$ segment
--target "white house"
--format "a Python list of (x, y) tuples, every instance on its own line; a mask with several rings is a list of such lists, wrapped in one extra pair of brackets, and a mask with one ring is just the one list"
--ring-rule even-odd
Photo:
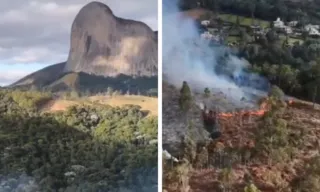
[(286, 27), (285, 25), (284, 30), (286, 33), (287, 34), (292, 34), (293, 33), (293, 29), (291, 27), (287, 26)]
[(201, 20), (201, 25), (206, 26), (207, 26), (211, 23), (210, 22), (209, 20), (203, 20), (202, 22)]
[(220, 41), (220, 38), (222, 38), (218, 35), (214, 35), (207, 31), (207, 32), (202, 33), (201, 36), (202, 39), (211, 40), (216, 41)]
[(277, 18), (277, 20), (273, 22), (274, 27), (281, 30), (282, 31), (283, 31), (288, 34), (292, 34), (293, 33), (293, 29), (289, 26), (286, 26), (283, 21), (282, 22), (280, 18)]
[(285, 26), (283, 20), (282, 22), (280, 18), (277, 18), (277, 20), (273, 22), (274, 27), (277, 28), (284, 28)]
[(213, 35), (209, 32), (207, 31), (203, 33), (202, 32), (201, 37), (203, 39), (212, 39), (213, 37)]
[(288, 21), (288, 26), (293, 27), (297, 26), (298, 22), (299, 21), (290, 21), (289, 23)]
[(316, 29), (315, 28), (311, 28), (308, 32), (309, 32), (309, 35), (314, 36), (320, 36), (320, 32)]
[(319, 25), (315, 25), (309, 24), (305, 26), (305, 30), (309, 31), (310, 30), (313, 28), (314, 29), (319, 30), (320, 28), (320, 26)]
[(319, 25), (315, 25), (309, 24), (305, 26), (305, 30), (310, 34), (308, 35), (316, 36), (320, 36), (319, 27)]

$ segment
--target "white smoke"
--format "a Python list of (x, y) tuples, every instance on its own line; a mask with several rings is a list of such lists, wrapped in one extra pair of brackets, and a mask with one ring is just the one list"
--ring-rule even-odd
[(40, 192), (40, 189), (38, 185), (34, 179), (24, 174), (23, 174), (19, 176), (6, 176), (0, 175), (0, 192), (11, 192), (15, 191), (24, 192)]
[[(193, 91), (202, 92), (207, 87), (212, 90), (223, 92), (229, 100), (240, 101), (243, 97), (247, 96), (242, 89), (237, 85), (231, 79), (225, 75), (220, 75), (215, 72), (217, 65), (221, 64), (219, 57), (226, 53), (227, 47), (212, 47), (205, 41), (201, 39), (197, 28), (194, 22), (178, 13), (181, 11), (178, 9), (177, 2), (173, 0), (163, 0), (163, 67), (164, 79), (175, 86), (180, 87), (183, 81), (187, 81)], [(248, 62), (230, 54), (224, 57), (224, 70), (230, 71), (232, 75), (237, 76), (243, 73), (243, 69), (247, 66)]]

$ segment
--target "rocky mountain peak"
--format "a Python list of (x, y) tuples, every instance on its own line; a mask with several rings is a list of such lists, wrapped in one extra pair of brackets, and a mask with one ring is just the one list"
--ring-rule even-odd
[(119, 74), (145, 76), (152, 76), (157, 74), (157, 44), (154, 31), (144, 23), (132, 20), (120, 18), (114, 15), (111, 9), (105, 4), (98, 2), (91, 2), (82, 8), (77, 15), (72, 25), (71, 34), (71, 44), (68, 60), (63, 72), (84, 72), (90, 74), (105, 76), (115, 76)]

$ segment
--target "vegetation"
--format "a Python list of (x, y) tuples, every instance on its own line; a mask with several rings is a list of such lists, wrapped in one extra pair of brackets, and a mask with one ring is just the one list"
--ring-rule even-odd
[(266, 0), (262, 1), (250, 0), (242, 0), (244, 1), (236, 0), (202, 0), (198, 1), (188, 0), (180, 0), (180, 7), (185, 10), (194, 8), (198, 7), (197, 2), (200, 2), (200, 7), (213, 10), (215, 12), (220, 12), (229, 13), (246, 17), (257, 18), (268, 21), (274, 21), (277, 17), (281, 17), (283, 20), (288, 21), (297, 20), (301, 22), (314, 21), (312, 22), (319, 23), (320, 21), (320, 15), (318, 10), (320, 9), (320, 4), (318, 0), (312, 1), (294, 0), (290, 1), (280, 0)]
[(189, 129), (188, 127), (188, 132), (185, 138), (183, 138), (182, 156), (180, 161), (179, 164), (173, 164), (173, 162), (164, 160), (163, 167), (163, 179), (164, 183), (163, 184), (164, 188), (168, 187), (169, 190), (178, 191), (188, 192), (191, 190), (190, 183), (191, 172), (193, 169), (193, 162), (195, 161), (196, 155), (196, 146), (194, 142), (192, 141), (191, 130), (192, 123), (190, 121)]
[[(265, 78), (269, 85), (273, 85), (267, 98), (263, 101), (266, 105), (264, 115), (257, 117), (253, 115), (246, 116), (238, 114), (228, 117), (220, 117), (223, 138), (212, 142), (204, 149), (197, 151), (196, 161), (188, 161), (192, 164), (187, 170), (193, 170), (194, 174), (189, 175), (188, 181), (193, 180), (189, 184), (192, 189), (208, 191), (207, 185), (211, 185), (209, 190), (223, 191), (282, 191), (313, 192), (320, 191), (319, 152), (319, 135), (316, 129), (319, 125), (319, 111), (311, 108), (309, 103), (294, 101), (291, 107), (284, 100), (284, 95), (289, 95), (314, 102), (320, 102), (319, 89), (320, 65), (320, 40), (308, 37), (303, 33), (301, 39), (277, 32), (273, 27), (265, 34), (254, 34), (247, 26), (254, 24), (266, 26), (278, 17), (285, 21), (298, 20), (297, 28), (301, 30), (303, 25), (308, 23), (320, 24), (320, 17), (319, 13), (320, 1), (277, 1), (273, 0), (257, 1), (247, 0), (243, 1), (235, 0), (203, 0), (199, 1), (183, 0), (180, 5), (184, 9), (199, 7), (212, 10), (214, 15), (219, 16), (222, 21), (231, 24), (229, 41), (236, 37), (237, 45), (218, 56), (216, 71), (219, 74), (223, 73), (235, 81), (239, 80), (232, 76), (233, 72), (226, 68), (227, 60), (231, 54), (248, 60), (250, 64), (249, 68), (244, 70), (244, 74), (254, 72)], [(163, 183), (167, 186), (173, 186), (172, 182)], [(194, 150), (185, 151), (193, 156)], [(252, 82), (261, 86), (259, 82)]]
[(44, 91), (57, 93), (64, 92), (69, 92), (76, 93), (80, 95), (86, 95), (91, 94), (93, 95), (99, 93), (106, 92), (110, 93), (111, 90), (114, 93), (118, 93), (127, 94), (125, 93), (133, 94), (137, 94), (151, 96), (157, 96), (157, 77), (133, 77), (125, 75), (119, 75), (115, 77), (107, 77), (92, 75), (80, 72), (81, 73), (67, 73), (62, 75), (58, 79), (51, 82), (43, 82), (32, 84), (28, 84), (21, 86), (17, 87), (17, 89), (30, 90), (31, 87), (35, 87), (36, 89)]
[(179, 104), (180, 108), (184, 111), (188, 111), (191, 106), (192, 102), (192, 98), (191, 91), (186, 81), (184, 81), (181, 89), (180, 92)]
[[(261, 101), (261, 104), (266, 104), (267, 111), (264, 115), (255, 117), (240, 117), (244, 119), (239, 120), (240, 116), (221, 118), (220, 122), (223, 134), (223, 138), (212, 142), (204, 147), (199, 147), (187, 138), (183, 141), (185, 148), (183, 158), (178, 164), (165, 161), (164, 170), (164, 188), (170, 192), (182, 189), (205, 191), (216, 189), (213, 191), (232, 191), (257, 192), (269, 190), (270, 191), (287, 191), (312, 192), (319, 191), (319, 183), (320, 173), (319, 171), (320, 163), (318, 154), (319, 150), (315, 142), (318, 137), (313, 127), (320, 124), (314, 122), (317, 120), (299, 120), (308, 117), (316, 118), (320, 115), (319, 111), (313, 111), (308, 114), (306, 108), (312, 106), (295, 103), (289, 105), (284, 100), (284, 94), (279, 87), (273, 86), (270, 90), (269, 96)], [(244, 133), (233, 134), (237, 129)], [(305, 115), (305, 117), (298, 117), (298, 115)], [(314, 137), (314, 141), (309, 140)], [(238, 176), (243, 174), (243, 178)]]
[(6, 90), (0, 90), (0, 181), (1, 179), (0, 191), (19, 191), (23, 186), (24, 190), (35, 191), (116, 191), (120, 190), (143, 191), (154, 191), (157, 187), (157, 147), (156, 143), (157, 133), (157, 117), (152, 117), (145, 118), (146, 114), (137, 106), (128, 105), (121, 108), (102, 105), (92, 106), (72, 106), (66, 111), (55, 113), (42, 113), (35, 108), (40, 102), (48, 98), (47, 94), (43, 93)]
[(270, 27), (270, 22), (262, 20), (257, 19), (253, 20), (252, 18), (248, 17), (239, 16), (231, 14), (219, 14), (218, 17), (224, 22), (229, 22), (233, 24), (237, 24), (237, 19), (238, 21), (240, 26), (250, 26), (255, 22), (261, 24), (259, 25), (265, 28)]
[(251, 183), (250, 185), (249, 183), (249, 185), (245, 187), (244, 192), (261, 192), (255, 185)]
[(204, 91), (204, 93), (205, 97), (209, 97), (211, 92), (210, 92), (209, 88), (205, 88)]
[(39, 107), (44, 104), (49, 100), (53, 98), (51, 93), (34, 91), (29, 91), (27, 92), (23, 91), (17, 90), (13, 92), (9, 91), (3, 91), (7, 96), (8, 98), (12, 99), (12, 101), (16, 103), (22, 108), (29, 109), (34, 111)]

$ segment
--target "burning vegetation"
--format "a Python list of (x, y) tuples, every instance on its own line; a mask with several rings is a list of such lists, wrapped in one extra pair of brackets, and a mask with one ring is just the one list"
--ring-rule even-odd
[[(223, 112), (218, 114), (218, 117), (221, 118), (226, 118), (235, 117), (235, 116), (251, 118), (253, 116), (263, 116), (268, 110), (268, 101), (269, 100), (265, 99), (264, 100), (260, 105), (259, 109), (257, 110), (242, 110), (238, 112), (233, 112), (225, 113)], [(293, 104), (293, 100), (287, 100), (286, 103), (290, 105)]]
[[(211, 114), (216, 117), (221, 134), (219, 138), (214, 139), (206, 146), (197, 146), (197, 144), (189, 140), (185, 141), (185, 155), (179, 159), (179, 163), (171, 163), (165, 160), (164, 169), (164, 189), (168, 192), (176, 192), (180, 191), (187, 192), (206, 192), (210, 191), (215, 192), (222, 192), (226, 191), (235, 192), (277, 192), (281, 191), (302, 192), (320, 192), (320, 160), (319, 155), (320, 141), (320, 129), (319, 131), (320, 121), (316, 120), (320, 117), (320, 110), (316, 109), (311, 103), (283, 99), (283, 94), (280, 89), (274, 87), (267, 98), (261, 99), (258, 110), (244, 110), (236, 112), (212, 112)], [(202, 113), (203, 120), (208, 120), (208, 113)], [(193, 97), (189, 96), (184, 98), (190, 98), (183, 100), (191, 103)], [(181, 95), (190, 93), (181, 91)]]

